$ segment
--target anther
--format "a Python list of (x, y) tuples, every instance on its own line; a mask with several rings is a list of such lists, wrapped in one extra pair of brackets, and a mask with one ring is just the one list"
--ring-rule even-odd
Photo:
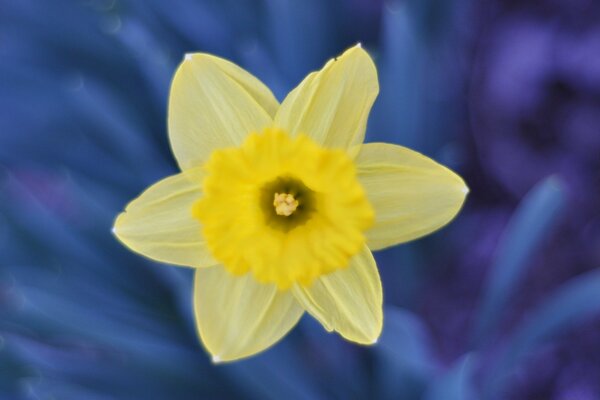
[(298, 200), (296, 200), (292, 194), (282, 193), (275, 193), (274, 198), (273, 205), (275, 209), (276, 214), (282, 216), (289, 216), (294, 213), (297, 208), (299, 204)]

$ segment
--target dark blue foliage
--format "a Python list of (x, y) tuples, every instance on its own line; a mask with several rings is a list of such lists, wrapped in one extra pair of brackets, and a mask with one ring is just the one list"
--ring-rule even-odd
[[(421, 399), (425, 400), (516, 399), (600, 399), (600, 63), (600, 5), (597, 1), (343, 0), (11, 0), (0, 2), (0, 399)], [(191, 305), (191, 271), (150, 262), (124, 249), (109, 232), (117, 212), (148, 185), (176, 171), (166, 136), (166, 107), (170, 78), (185, 52), (206, 51), (235, 61), (267, 83), (280, 99), (308, 73), (355, 42), (362, 42), (378, 64), (381, 92), (369, 122), (367, 141), (385, 141), (413, 147), (460, 172), (472, 190), (464, 210), (448, 227), (430, 237), (377, 254), (385, 291), (385, 328), (378, 344), (369, 348), (348, 344), (307, 317), (283, 342), (255, 358), (229, 365), (212, 366), (196, 337)]]
[(525, 197), (506, 229), (496, 249), (497, 255), (491, 267), (487, 283), (484, 287), (484, 293), (474, 333), (474, 341), (476, 345), (480, 345), (494, 328), (498, 324), (498, 320), (512, 295), (519, 289), (519, 283), (525, 273), (532, 254), (537, 248), (547, 233), (552, 231), (565, 202), (565, 196), (561, 181), (554, 177), (550, 177), (532, 189), (531, 193)]

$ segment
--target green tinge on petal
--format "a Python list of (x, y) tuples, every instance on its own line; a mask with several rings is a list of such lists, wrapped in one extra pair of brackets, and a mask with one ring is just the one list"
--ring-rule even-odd
[(309, 74), (284, 100), (275, 118), (275, 125), (284, 129), (293, 135), (304, 133), (319, 143), (327, 147), (348, 149), (363, 142), (369, 112), (379, 90), (376, 68), (367, 52), (358, 45), (343, 53), (340, 57), (330, 60), (320, 71)]
[(370, 251), (366, 247), (350, 261), (350, 265), (346, 268), (320, 277), (307, 287), (295, 284), (293, 291), (300, 304), (329, 331), (336, 331), (349, 340), (363, 344), (372, 344), (376, 342), (381, 332), (383, 319), (382, 308), (382, 287), (375, 261)]
[(176, 158), (182, 170), (201, 165), (215, 149), (239, 145), (250, 132), (260, 132), (266, 127), (272, 125), (272, 119), (279, 105), (270, 90), (255, 77), (229, 61), (206, 54), (188, 54), (177, 70), (173, 79), (169, 99), (169, 114), (168, 119), (170, 143)]
[(450, 222), (460, 210), (468, 193), (468, 189), (462, 178), (447, 168), (416, 152), (400, 146), (380, 143), (364, 144), (356, 159), (358, 177), (376, 214), (374, 226), (366, 232), (368, 245), (373, 251), (412, 240), (433, 232)]
[(113, 230), (118, 239), (133, 251), (158, 261), (184, 266), (203, 267), (217, 264), (208, 251), (201, 233), (201, 227), (198, 221), (192, 217), (192, 205), (201, 195), (201, 179), (198, 175), (199, 171), (196, 169), (168, 177), (151, 186), (138, 197), (128, 204), (124, 212), (117, 217)]
[(240, 276), (231, 275), (221, 266), (195, 270), (194, 302), (197, 327), (203, 344), (216, 362), (231, 361), (251, 356), (272, 346), (297, 324), (304, 311), (290, 292), (278, 290), (276, 286), (258, 283), (251, 274)]

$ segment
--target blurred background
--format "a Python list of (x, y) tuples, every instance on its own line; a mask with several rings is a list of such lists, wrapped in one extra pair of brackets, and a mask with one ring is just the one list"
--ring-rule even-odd
[[(600, 400), (600, 11), (598, 0), (174, 0), (0, 0), (0, 399), (8, 399), (523, 399)], [(472, 190), (463, 211), (448, 227), (427, 238), (376, 254), (385, 287), (385, 328), (378, 345), (368, 348), (347, 343), (307, 317), (277, 346), (255, 358), (230, 365), (213, 366), (196, 338), (190, 301), (191, 271), (157, 264), (127, 251), (109, 232), (117, 212), (148, 185), (177, 171), (166, 135), (166, 106), (170, 80), (184, 53), (202, 50), (233, 60), (266, 82), (280, 99), (308, 73), (358, 41), (373, 55), (379, 70), (381, 91), (369, 121), (367, 140), (392, 142), (414, 148), (453, 168), (463, 176)]]

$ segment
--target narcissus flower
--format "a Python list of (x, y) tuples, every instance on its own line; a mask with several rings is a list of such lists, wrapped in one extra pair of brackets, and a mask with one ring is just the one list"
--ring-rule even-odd
[(459, 212), (468, 190), (460, 176), (421, 154), (399, 146), (381, 143), (363, 144), (368, 115), (378, 92), (377, 72), (370, 56), (358, 45), (311, 74), (279, 104), (269, 89), (253, 76), (232, 63), (207, 54), (188, 54), (177, 70), (171, 86), (168, 123), (171, 146), (182, 172), (157, 182), (129, 204), (115, 222), (114, 233), (128, 248), (158, 261), (195, 268), (194, 304), (198, 331), (203, 344), (216, 361), (231, 361), (255, 354), (278, 342), (298, 321), (306, 310), (329, 331), (336, 331), (348, 340), (363, 344), (375, 343), (382, 329), (382, 287), (372, 251), (418, 238), (445, 225)]

